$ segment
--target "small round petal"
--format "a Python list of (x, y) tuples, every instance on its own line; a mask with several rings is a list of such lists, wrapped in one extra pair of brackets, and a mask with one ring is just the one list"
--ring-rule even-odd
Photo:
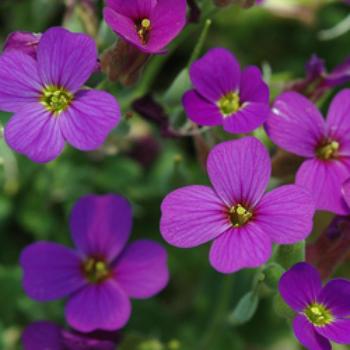
[(322, 288), (322, 284), (319, 272), (312, 266), (306, 263), (302, 262), (295, 265), (281, 276), (279, 284), (279, 292), (287, 304), (294, 310), (298, 312), (302, 311), (311, 303), (315, 302)]
[(66, 304), (65, 313), (67, 321), (71, 327), (81, 332), (91, 332), (97, 330), (106, 330), (110, 331), (120, 329), (126, 324), (130, 317), (131, 311), (131, 304), (127, 295), (113, 279), (109, 279), (102, 283), (89, 285), (73, 295)]
[(37, 102), (41, 93), (42, 87), (38, 73), (37, 64), (33, 58), (26, 54), (16, 51), (10, 51), (0, 56), (0, 110), (11, 112), (17, 112), (24, 106), (29, 103)]
[(315, 211), (315, 207), (313, 201), (312, 196), (301, 187), (293, 185), (285, 185), (266, 194), (259, 203), (254, 213), (254, 221), (259, 225), (261, 229), (269, 235), (274, 243), (283, 244), (292, 244), (304, 240), (311, 232), (313, 225), (313, 216)]
[(329, 309), (330, 309), (332, 314), (337, 317), (345, 317), (350, 316), (350, 281), (343, 279), (334, 279), (329, 281), (326, 285), (322, 290), (318, 298), (318, 302), (322, 303), (324, 305)]
[(96, 67), (97, 57), (97, 50), (96, 45), (93, 39), (85, 34), (72, 33), (62, 28), (56, 27), (48, 30), (43, 34), (38, 47), (37, 55), (39, 74), (43, 83), (48, 86), (57, 86), (62, 87), (72, 92), (77, 91), (88, 79)]
[(189, 118), (194, 122), (200, 125), (211, 126), (222, 125), (223, 119), (218, 107), (213, 103), (200, 96), (194, 89), (185, 93), (183, 97), (183, 105), (186, 112)]
[(60, 127), (65, 140), (74, 147), (80, 150), (87, 151), (94, 150), (101, 146), (105, 140), (109, 132), (117, 125), (120, 120), (121, 114), (119, 106), (114, 97), (106, 92), (95, 90), (81, 90), (76, 94), (72, 103), (64, 113), (59, 118)]
[(328, 325), (323, 327), (320, 327), (316, 328), (317, 332), (324, 337), (329, 339), (329, 340), (339, 344), (349, 344), (350, 346), (350, 319), (336, 319), (335, 321)]
[(228, 50), (220, 48), (211, 49), (208, 53), (198, 60), (193, 63), (190, 69), (190, 76), (195, 89), (205, 98), (212, 102), (217, 103), (222, 97), (231, 92), (235, 91), (239, 88), (240, 78), (240, 69), (239, 64), (234, 55)]
[(311, 159), (304, 162), (299, 169), (296, 175), (296, 184), (303, 187), (313, 195), (314, 202), (317, 209), (328, 211), (341, 215), (349, 214), (350, 210), (343, 198), (341, 188), (343, 183), (349, 176), (349, 167), (342, 161), (336, 160), (324, 161), (316, 159)]
[(86, 284), (85, 280), (81, 271), (81, 261), (75, 252), (61, 245), (47, 242), (39, 242), (31, 245), (24, 249), (20, 258), (20, 263), (24, 273), (23, 280), (23, 287), (27, 295), (33, 299), (44, 302), (62, 298), (78, 290)]
[(293, 92), (285, 92), (277, 98), (273, 106), (272, 111), (266, 123), (266, 130), (272, 141), (280, 147), (292, 153), (306, 157), (315, 157), (315, 149), (320, 141), (322, 140), (325, 134), (325, 123), (322, 116), (314, 104), (300, 94)]
[(188, 186), (176, 190), (166, 196), (162, 203), (161, 207), (162, 215), (160, 225), (160, 230), (163, 237), (169, 244), (183, 248), (188, 248), (198, 246), (214, 239), (231, 227), (228, 217), (227, 210), (222, 202), (211, 188), (204, 186)]
[(267, 234), (261, 231), (258, 225), (253, 222), (239, 228), (234, 228), (230, 229), (215, 240), (212, 245), (210, 251), (210, 263), (216, 270), (222, 273), (233, 273), (244, 268), (255, 268), (264, 264), (270, 258), (272, 251), (272, 244), (271, 240)]
[(294, 332), (297, 338), (301, 344), (310, 350), (331, 350), (332, 348), (331, 343), (325, 338), (317, 333), (315, 329), (312, 325), (306, 318), (304, 315), (297, 315), (293, 322), (293, 326)]
[(230, 116), (223, 118), (223, 127), (225, 131), (238, 134), (243, 133), (248, 133), (254, 130), (260, 126), (265, 122), (269, 115), (270, 109), (268, 104), (264, 103), (246, 102), (241, 108), (240, 110)]
[(71, 211), (70, 224), (73, 239), (79, 250), (87, 256), (102, 256), (110, 262), (114, 260), (121, 251), (123, 250), (131, 232), (132, 220), (132, 209), (128, 201), (121, 196), (109, 194), (109, 195), (100, 196), (90, 195), (80, 198)]
[(12, 117), (5, 127), (4, 137), (9, 146), (17, 152), (25, 155), (33, 161), (35, 162), (42, 163), (48, 162), (58, 157), (63, 150), (64, 146), (64, 140), (59, 125), (59, 118), (47, 111), (39, 102), (27, 104), (18, 112)]
[(253, 208), (261, 198), (269, 182), (271, 171), (271, 163), (269, 155), (265, 147), (260, 141), (253, 137), (246, 137), (239, 140), (225, 142), (215, 146), (209, 155), (207, 165), (208, 174), (216, 192), (228, 207), (239, 203), (247, 206)]
[(169, 273), (167, 265), (167, 254), (165, 249), (160, 245), (152, 241), (141, 240), (132, 243), (124, 250), (121, 256), (117, 259), (114, 271), (116, 280), (121, 287), (126, 292), (129, 297), (141, 299), (149, 298), (155, 295), (165, 288), (169, 279)]
[(62, 333), (62, 329), (58, 326), (51, 322), (39, 321), (33, 323), (26, 327), (23, 333), (22, 338), (22, 342), (24, 350), (61, 350), (65, 349), (63, 342)]
[(344, 135), (348, 135), (350, 128), (350, 89), (344, 89), (335, 96), (329, 108), (326, 122), (328, 130), (332, 134), (334, 133)]
[(345, 201), (348, 207), (350, 208), (350, 178), (344, 182), (342, 186), (342, 194)]
[(258, 68), (254, 66), (250, 66), (243, 70), (241, 75), (240, 86), (240, 98), (241, 102), (254, 102), (263, 103), (267, 105), (269, 104), (269, 89), (267, 85), (263, 80), (261, 72)]

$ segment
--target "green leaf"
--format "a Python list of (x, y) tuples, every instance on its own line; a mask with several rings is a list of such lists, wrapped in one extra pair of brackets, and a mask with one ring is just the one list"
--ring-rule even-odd
[(230, 324), (235, 325), (233, 326), (241, 325), (251, 320), (255, 313), (257, 309), (259, 303), (259, 299), (257, 294), (258, 293), (251, 291), (246, 294), (241, 299), (232, 313), (229, 317), (229, 320)]

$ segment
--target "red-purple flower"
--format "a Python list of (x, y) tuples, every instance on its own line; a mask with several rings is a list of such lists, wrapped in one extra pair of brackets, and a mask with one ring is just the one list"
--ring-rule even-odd
[(256, 139), (252, 137), (248, 137), (235, 141), (225, 142), (216, 146), (209, 155), (207, 166), (208, 174), (213, 187), (203, 186), (189, 186), (178, 189), (167, 195), (161, 206), (162, 214), (160, 226), (161, 232), (165, 240), (175, 246), (183, 248), (195, 247), (213, 240), (210, 253), (210, 263), (217, 270), (224, 273), (231, 273), (243, 268), (250, 268), (260, 266), (268, 260), (271, 254), (272, 243), (285, 244), (292, 244), (307, 238), (312, 228), (312, 220), (314, 212), (314, 207), (311, 196), (298, 186), (293, 185), (283, 186), (268, 193), (264, 194), (270, 178), (271, 168), (271, 162), (266, 148)]
[(67, 321), (73, 328), (83, 332), (90, 332), (98, 329), (113, 330), (123, 327), (128, 321), (131, 311), (131, 304), (129, 298), (148, 298), (156, 294), (166, 286), (168, 279), (167, 258), (166, 251), (158, 244), (152, 241), (140, 240), (127, 245), (132, 223), (132, 216), (130, 204), (122, 197), (114, 195), (98, 196), (90, 196), (82, 197), (73, 208), (70, 222), (72, 237), (77, 249), (73, 250), (56, 243), (42, 242), (35, 243), (29, 246), (23, 251), (20, 261), (24, 273), (23, 282), (24, 289), (30, 298), (43, 302), (68, 297), (65, 311)]
[(225, 130), (232, 133), (243, 133), (250, 132), (264, 123), (269, 113), (269, 91), (268, 87), (263, 80), (260, 70), (256, 67), (252, 66), (248, 67), (241, 72), (239, 63), (231, 52), (225, 49), (219, 48), (209, 50), (205, 56), (193, 63), (190, 69), (190, 75), (194, 90), (187, 91), (183, 98), (183, 104), (186, 112), (191, 120), (200, 125), (213, 126), (222, 125)]
[(272, 141), (285, 150), (303, 157), (307, 158), (298, 171), (296, 177), (296, 184), (304, 187), (313, 194), (317, 209), (330, 211), (341, 215), (349, 213), (349, 209), (342, 197), (341, 188), (342, 184), (350, 175), (350, 90), (346, 89), (337, 94), (331, 103), (326, 122), (315, 105), (298, 93), (292, 92), (285, 92), (277, 98), (272, 109), (272, 112), (266, 123), (266, 129)]
[(45, 321), (39, 321), (33, 323), (26, 328), (23, 333), (22, 338), (23, 349), (26, 350), (116, 350), (116, 342), (106, 338), (103, 334), (84, 334), (73, 331), (69, 331), (62, 328), (51, 322)]
[(293, 322), (294, 333), (300, 342), (309, 350), (328, 350), (332, 349), (330, 341), (342, 344), (350, 344), (350, 281), (343, 279), (334, 279), (330, 281), (322, 288), (322, 284), (320, 276), (317, 270), (310, 265), (302, 262), (297, 264), (284, 274), (279, 283), (279, 289), (282, 296), (285, 301), (297, 314)]
[(149, 53), (159, 53), (177, 36), (186, 24), (186, 0), (107, 0), (107, 5), (104, 11), (104, 17), (107, 23), (117, 34), (130, 43), (136, 46), (142, 51)]
[(0, 110), (16, 113), (5, 126), (5, 138), (10, 147), (37, 162), (47, 162), (54, 159), (62, 152), (65, 142), (80, 150), (87, 151), (96, 149), (103, 143), (108, 134), (117, 124), (120, 118), (120, 109), (114, 97), (106, 92), (96, 90), (82, 89), (82, 85), (86, 82), (96, 67), (97, 57), (96, 45), (92, 38), (84, 34), (74, 34), (62, 28), (52, 28), (42, 35), (37, 51), (37, 60), (19, 50), (6, 51), (0, 58)]
[(35, 33), (18, 31), (10, 34), (7, 38), (4, 45), (4, 52), (14, 50), (19, 50), (25, 53), (31, 55), (35, 60), (36, 56), (37, 48), (41, 38), (42, 33)]

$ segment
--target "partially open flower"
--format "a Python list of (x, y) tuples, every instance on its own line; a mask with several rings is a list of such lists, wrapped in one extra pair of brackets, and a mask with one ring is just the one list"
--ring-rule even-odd
[(7, 38), (5, 42), (3, 51), (8, 52), (14, 50), (21, 51), (24, 53), (28, 54), (34, 58), (36, 58), (37, 49), (41, 38), (42, 34), (38, 33), (24, 32), (18, 31), (10, 34)]

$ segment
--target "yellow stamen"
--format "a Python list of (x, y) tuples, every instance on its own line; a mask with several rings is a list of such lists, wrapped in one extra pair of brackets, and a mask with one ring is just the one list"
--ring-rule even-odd
[(231, 92), (224, 96), (219, 100), (217, 104), (221, 112), (224, 117), (227, 117), (238, 111), (241, 107), (239, 94), (236, 92)]
[(236, 206), (231, 207), (229, 211), (229, 215), (231, 222), (234, 227), (240, 227), (244, 225), (248, 222), (249, 222), (253, 215), (253, 213), (242, 205), (241, 204), (237, 204)]
[(311, 323), (316, 326), (321, 327), (330, 324), (334, 319), (332, 314), (330, 310), (328, 310), (325, 306), (321, 304), (313, 303), (308, 306), (304, 311), (304, 315), (306, 316), (310, 323)]
[(137, 33), (143, 45), (147, 44), (149, 38), (149, 33), (151, 30), (151, 22), (148, 18), (144, 18), (136, 25), (137, 31)]
[(319, 158), (323, 160), (327, 160), (336, 158), (337, 156), (338, 151), (340, 147), (340, 145), (337, 141), (331, 140), (321, 145), (318, 149), (317, 147), (316, 153), (318, 157)]
[(97, 260), (93, 258), (88, 258), (90, 259), (86, 260), (83, 266), (84, 273), (86, 277), (90, 282), (95, 283), (99, 283), (103, 281), (109, 277), (110, 275), (110, 271), (108, 266), (106, 262), (102, 260)]
[(43, 90), (40, 99), (41, 104), (44, 105), (47, 110), (57, 115), (58, 115), (66, 109), (67, 109), (74, 97), (69, 91), (61, 87), (53, 86), (46, 86)]

